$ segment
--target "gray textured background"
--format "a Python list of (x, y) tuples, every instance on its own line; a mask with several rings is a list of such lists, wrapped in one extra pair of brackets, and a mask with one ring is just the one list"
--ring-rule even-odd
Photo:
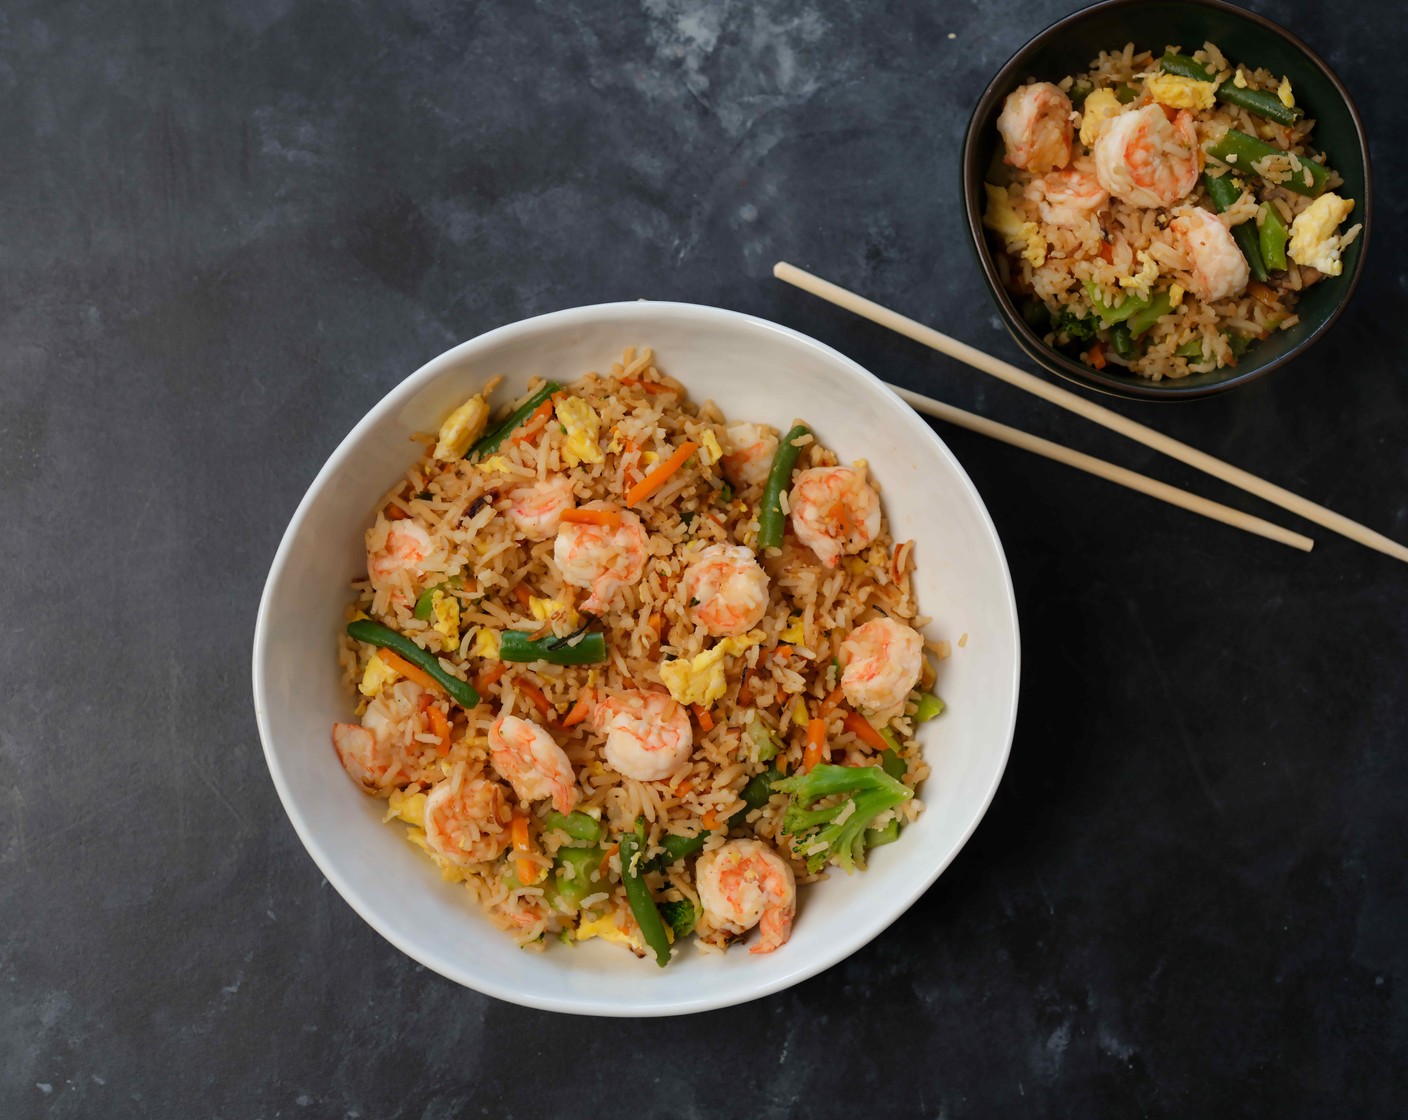
[[(993, 509), (1018, 586), (1026, 653), (1021, 719), (1010, 768), (986, 821), (941, 881), (886, 934), (838, 968), (758, 1005), (662, 1023), (584, 1021), (522, 1010), (452, 986), (385, 945), (323, 882), (283, 816), (260, 754), (246, 682), (256, 598), (286, 520), (328, 452), (382, 393), (431, 356), (486, 329), (545, 310), (637, 296), (690, 300), (750, 311), (812, 333), (889, 378), (1263, 513), (1237, 494), (775, 283), (768, 267), (786, 257), (1011, 358), (964, 240), (957, 200), (957, 150), (969, 110), (990, 73), (1069, 2), (509, 4), (260, 2), (99, 5), (0, 1), (0, 565), (5, 606), (0, 664), (0, 1116), (729, 1115), (1401, 1115), (1408, 1107), (1408, 778), (1404, 567), (1323, 533), (1307, 558), (960, 433), (943, 431)], [(1285, 0), (1263, 8), (1317, 45), (1360, 99), (1381, 185), (1369, 267), (1353, 307), (1318, 353), (1232, 396), (1187, 406), (1119, 408), (1404, 539), (1408, 537), (1404, 305), (1400, 21), (1394, 8)]]

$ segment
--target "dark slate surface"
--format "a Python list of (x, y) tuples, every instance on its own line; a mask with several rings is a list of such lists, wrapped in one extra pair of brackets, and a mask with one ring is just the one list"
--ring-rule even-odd
[[(883, 937), (829, 973), (754, 1006), (665, 1023), (585, 1021), (523, 1010), (460, 990), (384, 944), (324, 883), (285, 819), (263, 765), (246, 681), (255, 605), (279, 535), (314, 472), (350, 426), (397, 380), (451, 344), (524, 315), (591, 302), (651, 296), (737, 307), (803, 329), (895, 380), (1262, 513), (1239, 495), (775, 283), (769, 265), (790, 258), (1011, 358), (964, 241), (956, 196), (958, 139), (983, 82), (1024, 39), (1067, 9), (1064, 0), (822, 5), (664, 0), (628, 5), (250, 2), (104, 6), (10, 0), (0, 14), (0, 558), (5, 604), (0, 680), (0, 1116), (728, 1116), (1402, 1115), (1408, 1108), (1408, 862), (1404, 567), (1323, 533), (1307, 558), (958, 432), (943, 431), (990, 504), (1012, 562), (1027, 650), (1020, 725), (1007, 776), (983, 825), (940, 882)], [(1120, 405), (1122, 410), (1408, 540), (1404, 272), (1399, 17), (1392, 7), (1285, 0), (1267, 9), (1318, 45), (1361, 101), (1381, 187), (1369, 268), (1352, 309), (1317, 354), (1231, 397), (1186, 406)]]

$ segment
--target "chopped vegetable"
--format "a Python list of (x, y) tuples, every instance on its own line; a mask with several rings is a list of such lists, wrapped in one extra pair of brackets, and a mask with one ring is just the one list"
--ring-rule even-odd
[(529, 830), (528, 818), (520, 813), (513, 816), (510, 829), (513, 850), (516, 854), (515, 859), (517, 877), (526, 886), (533, 886), (541, 877), (543, 870), (535, 861), (526, 857), (536, 853), (536, 848)]
[(867, 829), (864, 835), (866, 850), (894, 842), (899, 839), (900, 829), (900, 822), (898, 818), (893, 818), (879, 829)]
[(699, 916), (695, 905), (687, 900), (659, 902), (658, 906), (662, 917), (672, 930), (677, 941), (686, 937), (694, 931)]
[(804, 773), (808, 772), (821, 762), (826, 743), (827, 719), (817, 718), (809, 721), (807, 725), (805, 740), (805, 746), (802, 764), (802, 769)]
[(1195, 338), (1182, 344), (1174, 350), (1175, 356), (1193, 360), (1200, 360), (1203, 356), (1203, 339)]
[(1109, 330), (1109, 337), (1112, 347), (1117, 355), (1125, 360), (1132, 357), (1136, 349), (1135, 344), (1127, 324), (1123, 323), (1117, 323)]
[(1258, 238), (1260, 251), (1266, 268), (1271, 271), (1285, 271), (1288, 266), (1286, 249), (1290, 234), (1289, 229), (1276, 206), (1269, 201), (1262, 204), (1258, 219)]
[(533, 703), (541, 715), (548, 716), (553, 712), (553, 708), (542, 689), (536, 683), (521, 675), (514, 678), (513, 683), (514, 687), (528, 697)]
[(757, 541), (758, 550), (781, 547), (785, 519), (781, 507), (781, 494), (788, 486), (801, 449), (793, 444), (811, 432), (805, 424), (797, 423), (779, 442), (764, 488), (758, 517), (759, 529)]
[[(1224, 81), (1217, 89), (1215, 96), (1217, 100), (1243, 108), (1254, 114), (1290, 127), (1304, 116), (1304, 111), (1294, 106), (1287, 106), (1275, 92), (1238, 87), (1233, 81)], [(1216, 76), (1204, 66), (1188, 56), (1170, 52), (1164, 55), (1160, 61), (1161, 68), (1167, 73), (1202, 82), (1213, 82)]]
[(479, 439), (470, 449), (467, 457), (482, 456), (497, 450), (505, 438), (537, 412), (541, 406), (551, 398), (553, 394), (562, 390), (562, 385), (554, 381), (548, 381), (535, 392), (501, 424)]
[[(472, 709), (479, 704), (479, 694), (472, 685), (453, 676), (444, 670), (436, 657), (424, 650), (409, 639), (385, 626), (369, 619), (360, 619), (348, 624), (347, 633), (355, 640), (374, 645), (396, 656), (399, 661), (420, 670), (464, 708)], [(417, 679), (400, 664), (389, 662), (406, 676)]]
[[(556, 854), (556, 866), (552, 881), (544, 889), (555, 909), (562, 910), (556, 903), (559, 899), (566, 903), (568, 911), (578, 910), (582, 899), (603, 890), (599, 869), (604, 853), (599, 847), (593, 846), (584, 847), (566, 846), (559, 849)], [(597, 881), (593, 881), (593, 875), (598, 875)]]
[(714, 728), (714, 721), (707, 708), (698, 703), (691, 704), (691, 709), (702, 731), (706, 734)]
[[(1252, 276), (1259, 281), (1267, 280), (1267, 271), (1261, 255), (1257, 230), (1254, 222), (1243, 222), (1231, 228), (1231, 232), (1246, 260)], [(1204, 172), (1203, 179), (1205, 188), (1217, 211), (1221, 213), (1237, 202), (1244, 191), (1243, 184), (1232, 175), (1213, 176)]]
[[(814, 874), (830, 859), (848, 873), (864, 865), (865, 831), (876, 816), (912, 798), (913, 792), (878, 766), (852, 767), (822, 764), (806, 774), (797, 775), (777, 783), (773, 789), (792, 794), (792, 800), (784, 815), (783, 833), (804, 837), (795, 847), (807, 853), (807, 867)], [(816, 802), (844, 794), (844, 800), (827, 808), (813, 809)]]
[(463, 586), (463, 577), (455, 576), (448, 580), (428, 588), (421, 592), (416, 601), (413, 611), (413, 616), (420, 620), (429, 620), (432, 616), (434, 604), (434, 595), (437, 591), (447, 595), (451, 589), (457, 589)]
[(438, 738), (437, 753), (443, 756), (448, 754), (451, 746), (451, 731), (448, 719), (438, 706), (432, 704), (426, 710), (426, 714), (431, 726), (431, 731)]
[(644, 501), (662, 487), (684, 464), (698, 449), (698, 444), (691, 441), (685, 441), (667, 458), (628, 490), (625, 499), (627, 506), (633, 507)]
[(1172, 310), (1172, 300), (1168, 291), (1162, 291), (1154, 294), (1145, 306), (1135, 311), (1129, 318), (1127, 322), (1132, 338), (1136, 340), (1153, 327), (1158, 320)]
[(581, 665), (603, 662), (607, 658), (605, 638), (600, 632), (584, 633), (578, 640), (558, 645), (561, 640), (550, 637), (536, 638), (524, 631), (506, 630), (500, 635), (499, 656), (503, 661), (520, 662), (542, 661), (557, 665)]
[(571, 727), (585, 720), (589, 714), (592, 702), (592, 697), (589, 690), (582, 693), (562, 721), (562, 726), (566, 728)]
[(663, 920), (644, 877), (643, 856), (645, 845), (644, 823), (637, 819), (633, 831), (623, 833), (619, 843), (621, 877), (632, 913), (646, 944), (654, 953), (658, 965), (665, 968), (670, 958), (670, 947)]
[(620, 527), (622, 519), (620, 510), (615, 508), (599, 509), (578, 509), (574, 508), (563, 511), (560, 520), (567, 523), (599, 525), (614, 529)]
[[(1254, 164), (1268, 156), (1288, 156), (1287, 152), (1255, 137), (1231, 128), (1219, 139), (1206, 147), (1207, 154), (1221, 162), (1256, 175)], [(1323, 193), (1330, 173), (1323, 164), (1296, 156), (1300, 162), (1300, 170), (1292, 170), (1288, 178), (1278, 185), (1299, 194), (1315, 197)], [(1310, 183), (1304, 181), (1308, 170)]]
[(599, 822), (586, 813), (578, 811), (565, 814), (552, 810), (546, 815), (544, 827), (548, 830), (561, 831), (572, 839), (588, 844), (598, 844), (604, 836), (604, 829)]
[[(1054, 331), (1058, 334), (1065, 334), (1071, 341), (1076, 343), (1087, 342), (1095, 338), (1098, 325), (1094, 319), (1079, 316), (1069, 307), (1063, 307), (1055, 316), (1052, 323)], [(1092, 302), (1096, 299), (1092, 293)]]
[(880, 765), (884, 772), (898, 781), (902, 781), (909, 767), (900, 754), (897, 744), (893, 749), (888, 749), (880, 754)]
[(846, 713), (843, 723), (844, 728), (868, 746), (878, 751), (886, 750), (887, 744), (881, 735), (870, 722), (857, 712), (850, 710)]
[(920, 724), (929, 721), (941, 714), (945, 709), (945, 704), (940, 698), (931, 693), (921, 693), (918, 699), (916, 711), (913, 717), (913, 723)]
[(755, 714), (754, 718), (747, 726), (747, 733), (754, 747), (757, 761), (762, 762), (769, 761), (777, 756), (780, 746), (777, 738), (769, 728), (765, 725), (760, 717)]

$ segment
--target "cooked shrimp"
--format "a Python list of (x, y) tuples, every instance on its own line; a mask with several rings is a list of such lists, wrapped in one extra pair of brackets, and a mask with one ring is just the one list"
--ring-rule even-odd
[(508, 504), (504, 512), (519, 534), (529, 541), (546, 540), (558, 532), (563, 513), (575, 505), (572, 482), (565, 475), (516, 487), (507, 493)]
[(593, 730), (605, 737), (604, 755), (607, 763), (624, 776), (640, 781), (660, 781), (670, 776), (689, 759), (693, 748), (692, 729), (687, 711), (667, 694), (650, 691), (631, 691), (603, 699), (596, 707), (592, 717)]
[(1171, 123), (1160, 106), (1151, 104), (1141, 109), (1127, 111), (1112, 120), (1096, 143), (1094, 151), (1096, 172), (1100, 183), (1112, 195), (1136, 207), (1170, 207), (1193, 191), (1202, 168), (1202, 152), (1198, 143), (1193, 114), (1181, 109)]
[(1193, 291), (1202, 301), (1213, 302), (1241, 294), (1246, 289), (1249, 278), (1249, 268), (1246, 258), (1227, 227), (1213, 213), (1198, 207), (1186, 207), (1179, 211), (1168, 227), (1178, 238), (1189, 261), (1194, 282)]
[(413, 682), (400, 680), (394, 687), (373, 699), (362, 716), (362, 725), (334, 723), (332, 734), (334, 748), (346, 772), (366, 793), (375, 794), (385, 787), (388, 777), (401, 763), (417, 729), (416, 720), (424, 690)]
[[(591, 595), (580, 607), (583, 612), (598, 613), (608, 606), (617, 591), (638, 581), (643, 573), (647, 552), (647, 534), (636, 514), (623, 510), (620, 525), (615, 528), (587, 524), (565, 523), (558, 528), (554, 549), (554, 559), (564, 581), (572, 585), (590, 589)], [(592, 502), (581, 508), (585, 510), (616, 508), (605, 502)]]
[(916, 631), (889, 618), (878, 618), (860, 626), (850, 633), (841, 646), (842, 671), (841, 684), (845, 697), (851, 705), (869, 717), (892, 718), (902, 707), (908, 694), (918, 682), (922, 669), (922, 638)]
[(1025, 191), (1025, 197), (1036, 202), (1043, 222), (1067, 228), (1079, 227), (1107, 203), (1110, 196), (1090, 167), (1078, 164), (1066, 169), (1050, 172), (1031, 181)]
[(740, 487), (759, 485), (766, 481), (779, 443), (777, 433), (770, 428), (746, 422), (728, 424), (725, 430), (728, 449), (721, 462), (727, 476)]
[(826, 567), (836, 567), (841, 555), (856, 553), (871, 543), (880, 530), (881, 509), (878, 495), (865, 479), (864, 472), (851, 467), (837, 466), (812, 468), (799, 473), (789, 498), (792, 525), (798, 539), (811, 548)]
[[(368, 574), (374, 587), (380, 588), (396, 573), (403, 570), (419, 572), (421, 564), (432, 551), (431, 539), (425, 528), (418, 521), (407, 519), (390, 523), (381, 546), (368, 550)], [(379, 529), (374, 528), (368, 532), (368, 541), (375, 539)]]
[(997, 126), (1006, 146), (1006, 163), (1036, 173), (1043, 173), (1066, 166), (1070, 159), (1072, 143), (1072, 105), (1067, 95), (1055, 85), (1044, 81), (1020, 87), (1007, 96)]
[(766, 844), (756, 840), (743, 839), (730, 841), (700, 856), (696, 866), (696, 887), (705, 912), (717, 927), (739, 935), (756, 925), (760, 927), (760, 939), (749, 951), (755, 954), (772, 952), (787, 941), (796, 907), (795, 878), (791, 866)]
[(530, 802), (550, 797), (554, 808), (564, 814), (571, 812), (579, 797), (574, 769), (566, 755), (547, 731), (533, 721), (505, 715), (493, 723), (489, 729), (488, 738), (493, 768), (509, 783), (522, 801)]
[(461, 774), (437, 783), (428, 793), (424, 807), (424, 830), (430, 850), (458, 867), (495, 859), (509, 845), (511, 813), (502, 785), (485, 779), (463, 780)]
[(705, 627), (710, 635), (718, 637), (742, 634), (757, 624), (766, 612), (768, 601), (768, 577), (750, 549), (742, 546), (715, 544), (702, 549), (692, 560), (683, 578), (683, 588), (690, 604), (688, 612), (694, 622)]

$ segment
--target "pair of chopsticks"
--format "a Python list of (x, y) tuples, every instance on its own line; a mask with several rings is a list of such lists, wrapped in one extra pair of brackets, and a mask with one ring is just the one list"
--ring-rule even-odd
[[(1093, 403), (948, 336), (783, 261), (774, 266), (774, 275), (779, 279), (1167, 455), (1367, 547), (1408, 563), (1408, 547), (1340, 514), (1106, 408)], [(1124, 468), (892, 385), (892, 389), (915, 410), (1098, 476), (1176, 506), (1263, 537), (1309, 552), (1313, 540), (1264, 520), (1157, 481)]]

